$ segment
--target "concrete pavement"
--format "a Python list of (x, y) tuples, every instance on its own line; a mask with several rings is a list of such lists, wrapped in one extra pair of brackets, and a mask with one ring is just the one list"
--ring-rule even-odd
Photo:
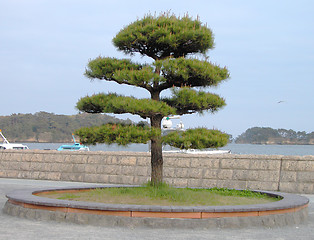
[[(67, 223), (59, 223), (51, 221), (37, 221), (18, 218), (3, 214), (1, 210), (0, 215), (0, 239), (15, 239), (19, 240), (34, 239), (101, 239), (117, 239), (121, 240), (126, 239), (148, 239), (152, 240), (157, 239), (219, 239), (233, 239), (237, 240), (244, 239), (275, 239), (279, 240), (298, 239), (314, 239), (314, 195), (303, 195), (310, 199), (309, 212), (309, 223), (306, 225), (302, 225), (290, 227), (276, 228), (258, 228), (236, 229), (219, 229), (201, 230), (179, 229), (156, 229), (140, 228), (132, 229), (117, 227), (100, 227), (83, 225), (79, 225)], [(5, 194), (16, 189), (51, 187), (80, 186), (90, 185), (86, 183), (45, 181), (37, 180), (14, 179), (0, 178), (0, 208), (2, 209), (6, 201)]]

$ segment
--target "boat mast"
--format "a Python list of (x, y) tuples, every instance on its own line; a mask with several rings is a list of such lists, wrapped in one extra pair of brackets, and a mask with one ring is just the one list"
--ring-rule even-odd
[(9, 142), (2, 133), (2, 131), (0, 128), (0, 134), (4, 141), (2, 142), (5, 144), (11, 144)]
[(76, 141), (73, 133), (72, 132), (72, 137), (75, 144), (76, 144)]

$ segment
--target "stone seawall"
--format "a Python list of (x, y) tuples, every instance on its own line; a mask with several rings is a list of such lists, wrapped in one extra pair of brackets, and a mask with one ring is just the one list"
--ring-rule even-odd
[[(221, 155), (203, 155), (171, 154), (164, 154), (164, 180), (171, 185), (183, 187), (220, 187), (276, 191), (312, 194), (314, 193), (314, 156), (246, 155), (225, 154)], [(98, 183), (108, 183), (137, 185), (146, 182), (150, 179), (150, 154), (134, 152), (60, 152), (52, 150), (29, 150), (23, 151), (5, 150), (0, 152), (0, 177), (7, 178), (16, 178), (71, 181)]]

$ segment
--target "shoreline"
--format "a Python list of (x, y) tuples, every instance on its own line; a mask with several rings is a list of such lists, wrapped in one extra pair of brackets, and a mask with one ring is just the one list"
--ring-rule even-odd
[[(314, 145), (314, 143), (243, 143), (229, 142), (225, 147), (229, 145), (230, 144), (243, 145), (247, 144), (254, 145), (262, 145), (271, 146), (275, 145), (286, 146), (296, 145), (295, 146), (305, 145), (304, 146), (310, 145)], [(20, 140), (22, 141), (10, 141), (10, 143), (22, 143), (43, 144), (66, 144), (73, 143), (73, 141), (57, 141), (53, 142), (35, 141), (26, 141)], [(103, 145), (109, 145), (107, 144), (100, 144)], [(145, 145), (147, 144), (142, 144)], [(134, 144), (136, 144), (135, 142)]]

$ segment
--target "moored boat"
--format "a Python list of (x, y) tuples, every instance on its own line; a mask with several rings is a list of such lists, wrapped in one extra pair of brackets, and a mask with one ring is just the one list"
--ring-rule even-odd
[(3, 139), (3, 143), (1, 144), (0, 145), (0, 150), (10, 149), (17, 150), (21, 150), (30, 149), (25, 145), (17, 143), (11, 143), (7, 140), (3, 134), (1, 128), (0, 130), (0, 135)]
[(163, 153), (177, 153), (194, 154), (206, 154), (204, 155), (211, 154), (230, 154), (231, 152), (231, 150), (214, 149), (212, 150), (203, 150), (193, 149), (183, 150), (180, 149), (176, 150), (163, 150)]
[[(207, 150), (209, 149), (204, 150), (194, 149), (186, 149), (188, 150), (182, 149), (175, 149), (167, 150), (163, 149), (163, 153), (176, 153), (195, 154), (230, 154), (231, 152), (231, 150), (218, 149), (213, 149)], [(168, 117), (164, 117), (162, 121), (162, 130), (163, 134), (166, 134), (172, 131), (185, 131), (184, 126), (185, 125), (181, 122), (175, 126), (177, 127), (175, 128), (173, 128), (171, 119), (178, 119), (181, 117), (177, 116), (166, 116)]]
[(56, 150), (61, 151), (89, 151), (89, 147), (86, 146), (76, 142), (76, 141), (73, 134), (72, 135), (72, 139), (73, 137), (74, 144), (70, 145), (62, 145)]

